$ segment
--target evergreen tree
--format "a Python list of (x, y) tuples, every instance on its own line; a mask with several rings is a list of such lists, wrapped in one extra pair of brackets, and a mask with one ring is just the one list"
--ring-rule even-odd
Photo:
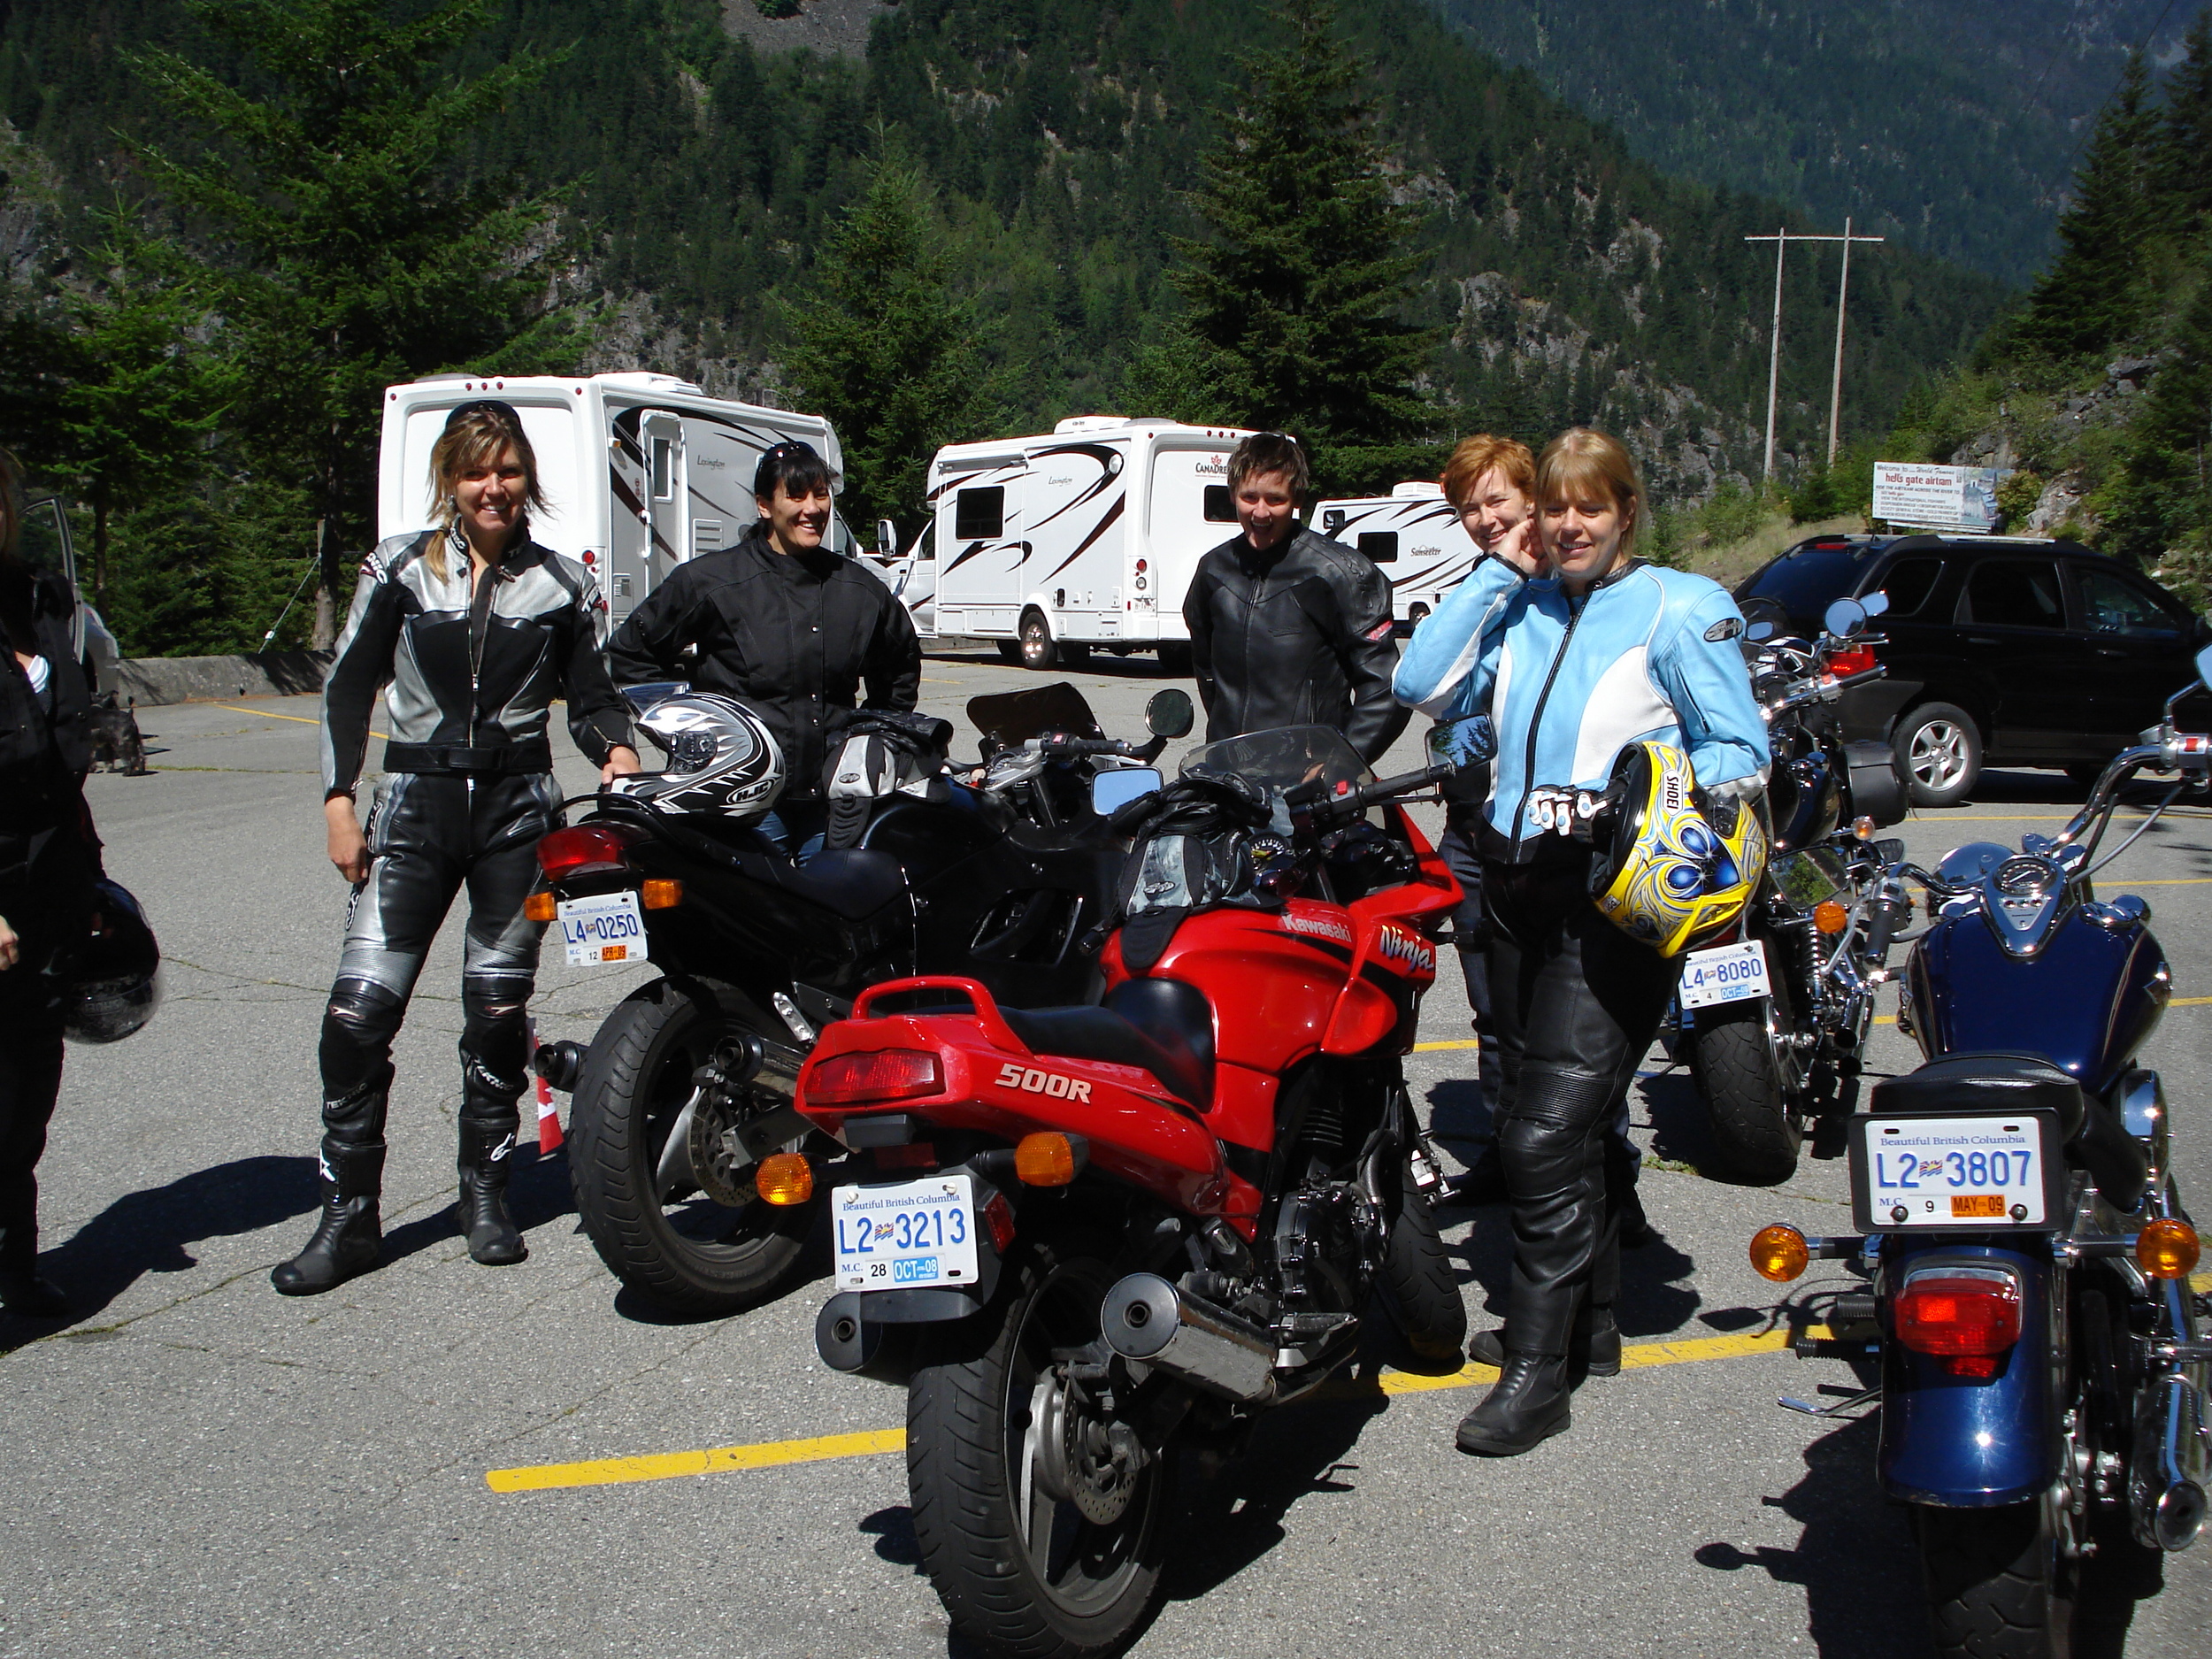
[(1234, 110), (1225, 112), (1194, 202), (1210, 235), (1171, 240), (1183, 262), (1171, 278), (1186, 303), (1180, 337), (1153, 365), (1155, 382), (1178, 392), (1188, 413), (1244, 426), (1294, 432), (1310, 445), (1322, 472), (1340, 487), (1387, 482), (1404, 470), (1411, 441), (1435, 415), (1415, 388), (1443, 333), (1405, 321), (1427, 255), (1413, 247), (1425, 215), (1391, 198), (1388, 164), (1361, 66), (1339, 33), (1331, 0), (1286, 0), (1272, 22), (1282, 42), (1241, 58), (1248, 81)]
[(2076, 180), (2073, 202), (2058, 224), (2061, 252), (2036, 288), (2013, 334), (2019, 346), (2053, 359), (2066, 360), (2100, 354), (2126, 337), (2139, 318), (2136, 281), (2142, 241), (2154, 227), (2149, 186), (2160, 134), (2160, 121), (2150, 103), (2149, 75), (2139, 53), (2131, 58), (2116, 96), (2101, 114)]
[(869, 525), (879, 516), (891, 516), (905, 534), (927, 515), (927, 466), (939, 446), (984, 435), (1002, 418), (974, 309), (951, 291), (949, 259), (925, 178), (913, 165), (890, 155), (871, 165), (863, 194), (838, 223), (813, 271), (808, 298), (783, 308), (793, 341), (785, 366), (809, 409), (829, 417), (843, 445), (847, 465), (843, 511), (849, 523)]
[(513, 373), (559, 365), (577, 346), (565, 319), (541, 311), (553, 205), (488, 173), (457, 185), (449, 165), (465, 135), (545, 71), (549, 60), (523, 52), (469, 79), (441, 66), (490, 23), (490, 0), (449, 0), (402, 18), (383, 0), (186, 0), (199, 25), (252, 66), (250, 75), (222, 76), (172, 51), (151, 51), (134, 60), (141, 74), (203, 142), (188, 159), (150, 146), (143, 153), (157, 179), (224, 252), (209, 272), (239, 390), (235, 416), (253, 472), (305, 481), (311, 523), (291, 527), (322, 564), (315, 643), (327, 644), (348, 580), (341, 552), (369, 542), (383, 386), (446, 368)]
[(2163, 218), (2171, 228), (2186, 231), (2201, 214), (2212, 210), (2212, 11), (2200, 12), (2185, 38), (2183, 60), (2168, 74), (2164, 86), (2164, 115), (2157, 142), (2154, 175)]

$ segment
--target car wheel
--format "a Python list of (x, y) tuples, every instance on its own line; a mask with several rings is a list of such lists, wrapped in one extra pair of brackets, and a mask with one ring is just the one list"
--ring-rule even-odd
[(1899, 766), (1906, 776), (1913, 804), (1923, 807), (1947, 807), (1963, 801), (1978, 780), (1984, 741), (1972, 717), (1953, 704), (1930, 702), (1911, 710), (1897, 723), (1893, 746)]
[(1429, 607), (1417, 603), (1409, 608), (1407, 625), (1409, 632), (1417, 629), (1430, 613)]

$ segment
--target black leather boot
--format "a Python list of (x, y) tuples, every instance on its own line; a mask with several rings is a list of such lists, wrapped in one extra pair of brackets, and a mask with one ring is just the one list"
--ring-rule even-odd
[(1566, 1380), (1566, 1356), (1540, 1355), (1509, 1348), (1502, 1373), (1484, 1400), (1463, 1419), (1456, 1432), (1456, 1444), (1463, 1452), (1500, 1456), (1518, 1455), (1571, 1426), (1570, 1393)]
[(71, 1310), (67, 1297), (60, 1289), (36, 1271), (36, 1233), (35, 1221), (22, 1225), (0, 1225), (0, 1307), (17, 1316), (31, 1318), (65, 1317)]
[(1611, 1307), (1586, 1302), (1578, 1312), (1570, 1348), (1571, 1368), (1590, 1377), (1610, 1378), (1619, 1374), (1623, 1367), (1621, 1334)]
[(380, 1183), (387, 1148), (382, 1141), (351, 1146), (325, 1138), (322, 1148), (321, 1178), (322, 1208), (316, 1232), (297, 1256), (272, 1269), (271, 1280), (275, 1289), (287, 1295), (308, 1295), (326, 1291), (375, 1265), (380, 1256)]
[(472, 1260), (483, 1265), (504, 1265), (522, 1262), (528, 1251), (507, 1209), (506, 1189), (518, 1126), (518, 1117), (512, 1114), (491, 1119), (464, 1116), (459, 1126), (459, 1200), (456, 1214)]

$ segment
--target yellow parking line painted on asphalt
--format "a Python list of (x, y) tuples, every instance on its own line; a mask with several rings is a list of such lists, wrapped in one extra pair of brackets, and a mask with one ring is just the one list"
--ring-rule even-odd
[(1480, 1047), (1477, 1039), (1432, 1041), (1414, 1044), (1414, 1052), (1472, 1049)]
[(485, 1478), (492, 1491), (505, 1493), (641, 1482), (680, 1477), (893, 1453), (904, 1449), (906, 1435), (904, 1429), (888, 1429), (684, 1452), (489, 1471)]
[[(320, 725), (319, 719), (305, 717), (299, 717), (275, 711), (242, 708), (233, 705), (216, 704), (212, 706), (227, 710), (305, 724)], [(390, 741), (388, 733), (372, 730), (368, 735), (384, 741)]]

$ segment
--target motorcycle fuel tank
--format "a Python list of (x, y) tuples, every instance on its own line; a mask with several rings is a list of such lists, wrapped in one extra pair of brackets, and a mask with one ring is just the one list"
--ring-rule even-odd
[(1909, 969), (1911, 1031), (1930, 1060), (1955, 1053), (2023, 1050), (2044, 1055), (2098, 1094), (2107, 1090), (2148, 1039), (2170, 996), (2170, 976), (2162, 950), (2147, 929), (2136, 923), (2111, 928), (2093, 921), (2078, 909), (2058, 924), (2038, 955), (2023, 960), (2005, 952), (1978, 913), (1939, 918), (1913, 950)]
[[(1249, 999), (1249, 1013), (1233, 1019), (1217, 1019), (1217, 1056), (1222, 1062), (1277, 1075), (1320, 1048), (1346, 983), (1351, 978), (1355, 950), (1354, 922), (1343, 906), (1294, 898), (1279, 912), (1239, 908), (1210, 910), (1185, 919), (1149, 974), (1205, 987), (1235, 987), (1238, 996)], [(1119, 955), (1119, 936), (1109, 946), (1103, 962), (1110, 986), (1129, 977)]]

